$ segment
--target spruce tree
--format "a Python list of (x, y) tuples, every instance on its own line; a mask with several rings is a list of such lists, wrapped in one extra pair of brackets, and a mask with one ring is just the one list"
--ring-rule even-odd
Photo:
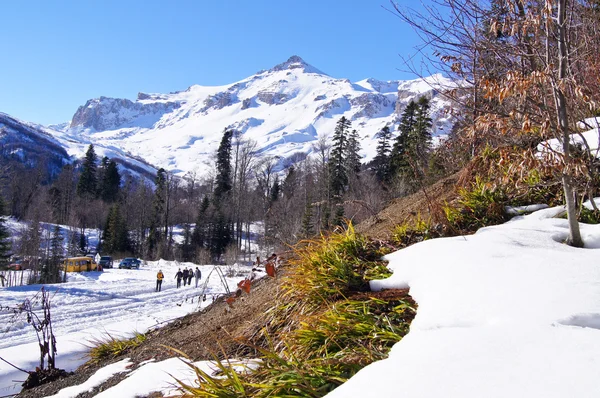
[(411, 167), (411, 153), (413, 146), (414, 135), (413, 132), (416, 122), (417, 104), (411, 100), (403, 112), (398, 129), (400, 130), (392, 149), (390, 162), (391, 166), (391, 172), (393, 176), (399, 175), (402, 176), (410, 176), (412, 172)]
[(115, 201), (118, 199), (121, 181), (121, 177), (116, 163), (114, 160), (111, 160), (106, 163), (106, 167), (103, 171), (99, 189), (100, 193), (100, 198), (104, 201), (110, 203)]
[(351, 125), (350, 121), (343, 117), (338, 120), (332, 139), (332, 146), (328, 163), (330, 179), (330, 189), (332, 194), (339, 199), (344, 192), (348, 183), (348, 173), (346, 159), (348, 140), (348, 130), (350, 129)]
[(214, 193), (215, 200), (218, 202), (227, 194), (232, 190), (232, 175), (231, 154), (233, 130), (225, 130), (221, 142), (217, 151), (216, 170), (216, 175)]
[(373, 160), (373, 168), (376, 178), (381, 182), (389, 182), (390, 178), (390, 156), (391, 148), (390, 141), (392, 133), (389, 127), (385, 125), (377, 135), (378, 137), (378, 144), (376, 150), (376, 155)]
[(9, 239), (10, 235), (8, 229), (5, 224), (7, 220), (4, 218), (5, 212), (4, 207), (5, 207), (3, 198), (0, 195), (0, 265), (6, 263), (8, 259), (10, 254), (11, 244)]
[(350, 175), (355, 175), (360, 172), (361, 166), (361, 158), (359, 153), (361, 148), (360, 145), (359, 136), (357, 130), (353, 129), (350, 133), (348, 137), (347, 143), (346, 156), (346, 169)]
[(151, 256), (156, 255), (155, 251), (166, 237), (167, 230), (161, 234), (161, 227), (163, 219), (166, 202), (165, 196), (166, 182), (166, 171), (162, 168), (160, 168), (157, 173), (155, 180), (155, 192), (152, 211), (149, 231), (147, 243), (148, 243), (148, 248)]
[(105, 232), (103, 237), (104, 243), (104, 251), (108, 253), (119, 253), (128, 252), (130, 249), (129, 231), (124, 218), (121, 213), (119, 204), (116, 204), (111, 207), (106, 225)]
[(431, 137), (432, 120), (429, 114), (430, 112), (430, 101), (424, 96), (418, 100), (415, 115), (415, 123), (413, 131), (413, 139), (415, 163), (417, 163), (421, 171), (424, 172), (424, 171), (428, 156), (431, 150), (431, 146), (432, 136)]
[(97, 157), (92, 144), (90, 144), (86, 153), (82, 166), (81, 173), (77, 186), (77, 193), (79, 197), (94, 198), (97, 196)]

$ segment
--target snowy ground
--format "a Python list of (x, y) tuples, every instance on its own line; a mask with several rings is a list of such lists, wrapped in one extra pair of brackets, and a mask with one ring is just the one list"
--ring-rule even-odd
[[(329, 394), (328, 398), (377, 397), (562, 397), (600, 397), (600, 267), (599, 263), (600, 225), (582, 225), (582, 233), (587, 248), (579, 249), (562, 244), (569, 232), (566, 220), (554, 218), (562, 208), (540, 209), (529, 216), (518, 216), (506, 224), (482, 229), (475, 235), (426, 241), (389, 255), (390, 267), (395, 271), (389, 279), (371, 282), (374, 289), (410, 287), (411, 294), (419, 306), (409, 334), (394, 346), (388, 358), (366, 367), (345, 384)], [(56, 305), (70, 315), (60, 321), (59, 349), (61, 366), (73, 367), (81, 361), (86, 333), (117, 332), (141, 331), (161, 320), (180, 315), (194, 308), (196, 303), (189, 303), (193, 289), (177, 290), (168, 279), (163, 294), (152, 293), (156, 264), (149, 269), (126, 271), (111, 270), (103, 274), (76, 275), (56, 296)], [(64, 398), (89, 389), (116, 372), (131, 372), (125, 380), (104, 392), (100, 396), (125, 398), (160, 390), (167, 395), (174, 390), (171, 375), (190, 381), (195, 377), (182, 362), (174, 358), (163, 362), (151, 362), (133, 371), (127, 370), (125, 362), (102, 369), (85, 383), (56, 395)], [(7, 332), (0, 343), (0, 355), (25, 364), (35, 364), (34, 338), (23, 326), (19, 331)], [(16, 302), (32, 292), (33, 288), (0, 290), (0, 300)], [(9, 379), (23, 377), (2, 366), (2, 393), (8, 393)], [(174, 266), (167, 270), (167, 276), (174, 274)], [(207, 370), (210, 364), (200, 363)]]
[(419, 306), (409, 334), (393, 347), (388, 359), (377, 362), (361, 370), (356, 376), (327, 396), (331, 398), (374, 397), (487, 397), (600, 397), (600, 255), (600, 225), (581, 225), (586, 248), (577, 250), (562, 243), (568, 235), (567, 220), (552, 218), (563, 209), (552, 208), (538, 211), (528, 216), (517, 217), (503, 225), (481, 229), (476, 235), (427, 241), (389, 255), (390, 266), (394, 272), (390, 279), (371, 282), (374, 289), (410, 287), (410, 293)]
[[(58, 347), (57, 366), (72, 371), (86, 360), (85, 354), (92, 339), (106, 337), (108, 333), (113, 336), (127, 336), (136, 331), (143, 332), (152, 327), (159, 326), (176, 318), (209, 304), (214, 296), (224, 293), (225, 289), (216, 272), (211, 273), (206, 289), (207, 300), (198, 302), (202, 287), (213, 266), (200, 266), (203, 277), (198, 288), (188, 286), (177, 289), (174, 276), (179, 267), (197, 267), (192, 264), (160, 261), (144, 265), (138, 270), (107, 269), (103, 272), (70, 273), (68, 283), (46, 286), (53, 294), (51, 302), (52, 319)], [(39, 354), (35, 332), (25, 321), (13, 322), (11, 312), (1, 311), (0, 319), (0, 356), (24, 369), (34, 369), (39, 362)], [(40, 289), (40, 285), (0, 288), (0, 305), (13, 307), (34, 296)], [(18, 392), (25, 375), (4, 363), (0, 363), (0, 396)], [(160, 293), (155, 292), (156, 274), (160, 268), (166, 276)], [(233, 290), (242, 276), (227, 278), (227, 285)]]

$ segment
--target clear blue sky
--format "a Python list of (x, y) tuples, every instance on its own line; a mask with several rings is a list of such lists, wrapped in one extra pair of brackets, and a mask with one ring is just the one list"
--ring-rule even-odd
[[(399, 54), (410, 55), (418, 41), (412, 30), (384, 8), (390, 8), (389, 0), (192, 0), (188, 1), (122, 0), (34, 1), (20, 0), (1, 3), (0, 111), (23, 120), (43, 124), (59, 123), (70, 120), (77, 108), (91, 98), (102, 96), (135, 99), (138, 92), (167, 92), (183, 90), (193, 84), (220, 85), (234, 82), (285, 61), (292, 55), (299, 55), (307, 62), (332, 76), (356, 81), (369, 77), (385, 80), (407, 79), (416, 77), (406, 72)], [(402, 4), (415, 4), (410, 0), (398, 0)]]

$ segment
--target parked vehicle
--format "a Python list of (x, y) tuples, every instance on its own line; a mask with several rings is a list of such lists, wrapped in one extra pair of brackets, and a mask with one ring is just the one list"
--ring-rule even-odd
[(111, 256), (103, 256), (100, 258), (99, 265), (103, 268), (113, 268), (113, 260)]
[(139, 269), (141, 262), (141, 261), (136, 258), (124, 258), (120, 263), (119, 265), (119, 269), (131, 269), (136, 268), (134, 269)]
[(68, 272), (73, 272), (94, 271), (97, 269), (97, 264), (95, 263), (93, 258), (89, 257), (71, 257), (73, 258), (68, 258), (63, 261), (63, 268)]

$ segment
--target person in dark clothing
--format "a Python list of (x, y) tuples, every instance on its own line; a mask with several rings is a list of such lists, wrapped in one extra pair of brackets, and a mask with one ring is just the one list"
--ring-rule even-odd
[(186, 286), (188, 278), (188, 273), (189, 273), (187, 268), (184, 268), (182, 275), (183, 279), (183, 285)]
[(201, 272), (197, 266), (194, 273), (195, 279), (195, 285), (196, 289), (198, 287), (198, 283), (201, 278)]
[(188, 285), (191, 286), (191, 282), (193, 277), (194, 277), (194, 272), (192, 268), (190, 267), (188, 271)]
[(162, 270), (159, 270), (158, 274), (157, 272), (157, 280), (156, 287), (156, 291), (159, 292), (161, 291), (162, 280), (164, 279), (164, 275), (162, 272)]
[(181, 286), (181, 281), (183, 277), (183, 273), (182, 273), (181, 269), (179, 269), (175, 276), (175, 277), (177, 281), (177, 288), (180, 288)]

